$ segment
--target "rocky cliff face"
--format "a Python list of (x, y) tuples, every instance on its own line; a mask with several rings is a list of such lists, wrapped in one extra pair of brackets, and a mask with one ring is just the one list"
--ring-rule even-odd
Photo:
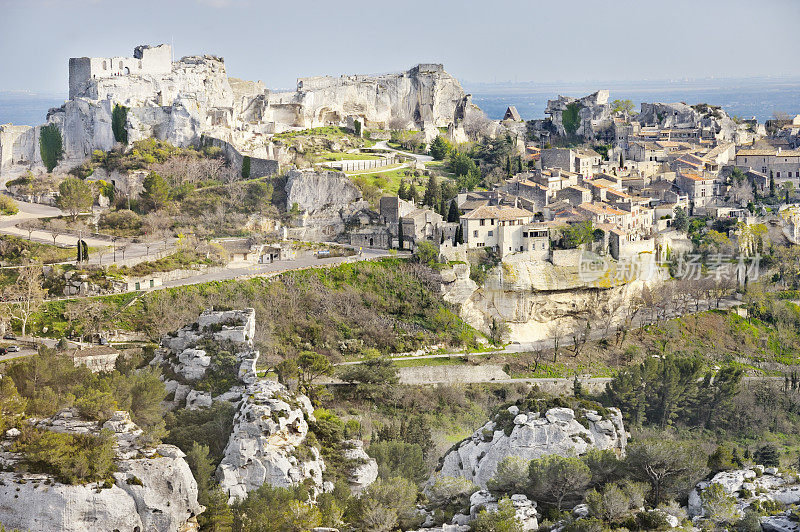
[(609, 449), (620, 455), (624, 454), (628, 436), (624, 430), (621, 412), (615, 408), (609, 408), (605, 418), (593, 410), (575, 411), (569, 408), (552, 408), (544, 412), (520, 412), (519, 407), (513, 406), (508, 409), (508, 422), (499, 416), (486, 424), (444, 456), (440, 473), (447, 477), (463, 477), (484, 488), (493, 477), (501, 460), (510, 456), (517, 456), (527, 460), (539, 458), (546, 455), (574, 456), (583, 454), (591, 449)]
[[(90, 156), (93, 150), (110, 150), (115, 144), (111, 123), (112, 110), (117, 103), (128, 108), (127, 130), (129, 142), (152, 137), (180, 146), (198, 143), (204, 137), (230, 144), (238, 153), (261, 159), (275, 159), (269, 139), (270, 134), (292, 129), (325, 126), (351, 126), (356, 119), (364, 125), (387, 128), (393, 120), (402, 127), (447, 127), (464, 117), (469, 101), (458, 81), (444, 71), (441, 65), (419, 65), (405, 72), (380, 76), (357, 76), (301, 78), (296, 91), (279, 93), (270, 91), (261, 83), (228, 78), (223, 59), (214, 56), (187, 56), (173, 63), (170, 72), (147, 72), (90, 78), (75, 88), (70, 101), (48, 113), (47, 123), (57, 124), (62, 133), (64, 148), (64, 167), (72, 166)], [(0, 132), (0, 170), (8, 171), (14, 166), (39, 167), (41, 163), (38, 146), (39, 127), (15, 129), (5, 125)]]
[(440, 64), (418, 65), (406, 72), (376, 76), (353, 76), (300, 78), (296, 92), (268, 94), (267, 106), (274, 121), (280, 121), (280, 117), (289, 115), (290, 105), (296, 109), (291, 126), (310, 127), (339, 123), (348, 119), (360, 119), (366, 126), (386, 128), (394, 118), (403, 119), (418, 126), (429, 124), (435, 127), (445, 127), (463, 118), (466, 107), (469, 102), (459, 82), (447, 73)]
[[(319, 492), (325, 489), (322, 476), (326, 467), (317, 448), (306, 444), (310, 421), (315, 421), (311, 401), (304, 395), (292, 393), (279, 383), (257, 378), (256, 365), (260, 353), (252, 348), (255, 329), (255, 311), (251, 309), (223, 311), (204, 311), (196, 322), (164, 337), (151, 364), (163, 367), (173, 378), (166, 382), (167, 390), (174, 395), (168, 407), (175, 408), (181, 406), (192, 409), (209, 408), (215, 401), (229, 401), (236, 404), (233, 428), (216, 474), (221, 487), (229, 496), (230, 502), (246, 498), (247, 493), (266, 483), (274, 486), (287, 487), (305, 484)], [(215, 395), (197, 388), (215, 362), (215, 348), (221, 345), (235, 355), (238, 365), (236, 376), (238, 384)], [(366, 486), (377, 478), (377, 464), (369, 458), (365, 463), (366, 470), (357, 470), (351, 483), (354, 488)]]
[(618, 277), (614, 268), (598, 278), (589, 278), (581, 274), (579, 265), (557, 266), (552, 263), (532, 260), (521, 254), (505, 257), (503, 263), (489, 271), (483, 285), (479, 286), (469, 278), (469, 264), (458, 264), (442, 273), (444, 300), (460, 306), (460, 316), (475, 328), (488, 332), (493, 319), (509, 325), (508, 341), (530, 342), (551, 338), (556, 327), (566, 336), (576, 320), (589, 319), (602, 329), (610, 320), (613, 326), (623, 319), (626, 302), (646, 284), (661, 282), (664, 273), (657, 269), (651, 269), (652, 255), (643, 255), (640, 268), (628, 270), (639, 274), (630, 278)]
[[(52, 418), (35, 422), (38, 428), (66, 433), (97, 433), (102, 429), (111, 430), (116, 440), (116, 470), (113, 485), (105, 487), (99, 483), (80, 485), (61, 484), (48, 475), (4, 472), (0, 472), (0, 522), (10, 529), (75, 531), (98, 530), (138, 531), (148, 530), (171, 531), (188, 531), (197, 529), (196, 516), (204, 510), (197, 502), (197, 485), (182, 452), (176, 447), (163, 444), (153, 448), (142, 447), (136, 441), (142, 431), (131, 422), (127, 412), (118, 412), (100, 427), (97, 422), (86, 422), (79, 419), (74, 411), (64, 410)], [(14, 467), (20, 457), (4, 450), (0, 455), (0, 461), (6, 470)], [(8, 434), (1, 447), (8, 449), (11, 444)]]
[(571, 106), (578, 106), (579, 124), (574, 134), (589, 139), (594, 139), (600, 131), (611, 126), (612, 116), (611, 107), (608, 102), (609, 90), (602, 90), (578, 99), (564, 96), (560, 96), (555, 100), (548, 100), (545, 112), (550, 118), (550, 122), (557, 135), (564, 137), (568, 135), (564, 125), (563, 114)]
[(287, 209), (291, 209), (296, 205), (303, 213), (299, 228), (293, 230), (291, 235), (308, 240), (329, 240), (345, 231), (347, 222), (358, 220), (369, 207), (368, 203), (362, 200), (362, 193), (345, 174), (337, 171), (309, 171), (291, 170), (287, 175), (286, 187)]

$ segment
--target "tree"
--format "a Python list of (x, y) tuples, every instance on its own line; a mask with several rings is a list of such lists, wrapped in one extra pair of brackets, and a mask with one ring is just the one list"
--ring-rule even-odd
[(400, 250), (404, 249), (404, 242), (405, 240), (402, 217), (398, 221), (398, 246)]
[(439, 134), (431, 143), (429, 150), (432, 157), (436, 160), (444, 160), (448, 155), (453, 148), (452, 144), (446, 139)]
[(675, 207), (674, 212), (673, 228), (679, 231), (685, 231), (688, 227), (689, 223), (689, 219), (686, 212), (683, 208), (678, 206), (679, 207)]
[(437, 209), (441, 202), (441, 190), (437, 179), (435, 175), (431, 174), (429, 178), (423, 200), (423, 205), (427, 206), (433, 209)]
[(522, 532), (523, 528), (516, 516), (516, 510), (512, 502), (509, 498), (503, 498), (498, 503), (497, 509), (493, 511), (482, 509), (472, 524), (472, 529), (476, 532)]
[(433, 267), (438, 261), (438, 251), (435, 245), (431, 241), (423, 240), (418, 242), (414, 250), (413, 255), (415, 261), (421, 264), (424, 264)]
[(732, 524), (738, 519), (739, 515), (737, 509), (736, 499), (728, 493), (724, 486), (718, 483), (711, 483), (700, 495), (705, 518), (715, 523), (722, 524)]
[(354, 132), (355, 136), (360, 137), (361, 137), (362, 131), (362, 125), (360, 121), (358, 120), (354, 120)]
[(102, 299), (86, 298), (80, 298), (73, 301), (68, 301), (65, 306), (64, 317), (67, 318), (72, 326), (74, 332), (80, 334), (82, 341), (85, 336), (90, 336), (99, 333), (105, 321), (105, 304)]
[(537, 501), (543, 501), (553, 505), (557, 510), (561, 511), (564, 500), (582, 494), (591, 479), (591, 473), (585, 463), (576, 457), (563, 457), (555, 455), (550, 455), (539, 459), (531, 460), (529, 468), (529, 476), (531, 483), (531, 491)]
[(150, 172), (143, 182), (143, 191), (141, 195), (150, 208), (157, 211), (165, 207), (169, 201), (170, 193), (170, 188), (168, 182), (162, 176), (155, 172)]
[(68, 177), (59, 184), (59, 194), (57, 200), (59, 207), (70, 214), (75, 221), (79, 214), (91, 208), (94, 199), (91, 189), (83, 180), (72, 177)]
[(654, 505), (660, 504), (665, 498), (693, 485), (705, 473), (705, 464), (707, 457), (699, 452), (694, 442), (679, 442), (661, 439), (645, 439), (632, 443), (627, 449), (626, 464), (632, 475), (639, 480), (649, 483), (651, 488), (650, 495)]
[(127, 122), (127, 118), (128, 108), (119, 104), (115, 104), (112, 113), (112, 129), (115, 140), (126, 145), (128, 141)]
[(366, 453), (377, 461), (379, 478), (386, 479), (399, 476), (420, 484), (428, 477), (428, 471), (423, 450), (419, 444), (402, 441), (381, 441), (371, 443)]
[(447, 215), (447, 221), (451, 223), (456, 223), (460, 222), (460, 214), (457, 203), (455, 199), (450, 201), (449, 209)]
[(340, 371), (339, 376), (342, 380), (350, 383), (385, 384), (393, 384), (398, 382), (399, 378), (397, 369), (390, 358), (382, 356), (377, 350), (368, 350), (365, 361), (355, 365), (346, 366)]
[(582, 104), (578, 102), (572, 102), (566, 106), (566, 108), (562, 113), (562, 124), (568, 136), (574, 136), (581, 124), (580, 111), (582, 107)]
[(594, 240), (594, 233), (592, 221), (586, 221), (567, 226), (562, 229), (562, 242), (565, 248), (570, 249), (576, 248), (583, 244), (589, 243)]
[(769, 193), (770, 197), (774, 197), (775, 195), (775, 185), (774, 174), (772, 170), (770, 170), (770, 174), (769, 179), (770, 177), (769, 184)]
[(409, 188), (408, 195), (408, 200), (413, 202), (416, 206), (420, 202), (419, 193), (414, 183), (412, 182)]
[(313, 388), (313, 381), (320, 376), (332, 374), (333, 368), (327, 356), (318, 353), (313, 351), (302, 351), (298, 357), (297, 364), (299, 372), (299, 383), (302, 390), (313, 398), (316, 395)]
[(43, 281), (42, 266), (32, 264), (20, 268), (16, 284), (7, 286), (2, 297), (8, 302), (8, 310), (10, 319), (20, 321), (22, 336), (26, 336), (28, 323), (31, 317), (39, 311), (42, 306), (47, 292), (42, 286)]
[(778, 449), (772, 444), (765, 444), (756, 450), (753, 456), (755, 463), (769, 467), (779, 467), (780, 463)]
[(634, 105), (632, 101), (628, 99), (623, 100), (621, 99), (616, 99), (611, 102), (611, 107), (612, 113), (617, 114), (621, 114), (626, 117), (630, 114), (634, 107)]
[(519, 493), (524, 493), (528, 486), (529, 482), (529, 473), (530, 461), (517, 456), (509, 456), (499, 461), (494, 477), (488, 482), (488, 488), (493, 492), (506, 495), (511, 495)]
[(49, 173), (56, 167), (63, 156), (63, 143), (61, 133), (57, 125), (52, 123), (41, 128), (39, 141), (41, 158), (44, 165)]
[(401, 181), (398, 188), (398, 198), (404, 200), (408, 200), (409, 198), (408, 190), (406, 184), (405, 179), (401, 179)]
[(248, 156), (244, 156), (243, 158), (241, 170), (241, 177), (244, 179), (249, 179), (251, 171), (251, 158)]

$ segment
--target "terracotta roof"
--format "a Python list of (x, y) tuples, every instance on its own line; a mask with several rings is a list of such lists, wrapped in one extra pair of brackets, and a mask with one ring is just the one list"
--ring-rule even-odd
[(696, 181), (703, 181), (712, 180), (715, 178), (712, 176), (701, 176), (697, 174), (693, 173), (682, 173), (681, 175), (686, 178)]
[(595, 203), (583, 203), (578, 206), (578, 208), (597, 214), (604, 215), (622, 215), (626, 214), (626, 212), (615, 208), (600, 202)]

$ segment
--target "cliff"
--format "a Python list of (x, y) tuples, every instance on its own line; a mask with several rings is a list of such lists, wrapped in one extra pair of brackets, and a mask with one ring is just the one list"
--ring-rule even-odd
[[(439, 65), (419, 65), (405, 72), (376, 76), (356, 76), (300, 78), (295, 92), (271, 92), (261, 83), (228, 78), (223, 59), (210, 55), (190, 56), (171, 62), (169, 45), (137, 48), (133, 58), (73, 58), (70, 62), (70, 99), (60, 108), (50, 110), (46, 121), (57, 125), (62, 132), (65, 168), (73, 166), (90, 156), (93, 150), (109, 150), (116, 145), (110, 122), (115, 104), (128, 107), (126, 127), (129, 142), (152, 137), (183, 147), (200, 142), (202, 137), (230, 145), (239, 157), (246, 155), (264, 160), (274, 159), (269, 135), (286, 130), (324, 126), (352, 126), (356, 119), (364, 125), (388, 128), (391, 121), (394, 127), (448, 127), (464, 117), (469, 101), (460, 84)], [(0, 128), (0, 172), (10, 172), (16, 166), (41, 167), (38, 143), (39, 127), (17, 127), (6, 125)], [(144, 50), (145, 60), (135, 57)]]
[(623, 319), (627, 303), (646, 285), (661, 282), (666, 273), (654, 266), (652, 253), (638, 256), (634, 267), (627, 268), (608, 260), (602, 273), (582, 271), (579, 257), (573, 257), (570, 264), (559, 266), (547, 261), (537, 261), (520, 254), (508, 256), (500, 264), (489, 271), (484, 282), (480, 286), (469, 278), (470, 268), (468, 264), (458, 264), (442, 273), (443, 284), (442, 288), (445, 300), (459, 306), (461, 318), (477, 329), (488, 332), (493, 319), (508, 325), (508, 340), (514, 342), (531, 342), (551, 338), (556, 327), (566, 336), (577, 320), (587, 319), (603, 327), (610, 321), (614, 326)]
[(118, 412), (101, 426), (97, 423), (81, 421), (73, 410), (65, 410), (53, 417), (33, 423), (37, 428), (66, 433), (99, 433), (101, 429), (111, 431), (116, 439), (115, 454), (116, 470), (111, 484), (96, 483), (68, 485), (57, 482), (51, 475), (9, 472), (21, 458), (8, 450), (17, 434), (12, 430), (2, 442), (3, 451), (0, 456), (4, 471), (0, 473), (0, 522), (9, 529), (39, 531), (52, 530), (81, 532), (88, 530), (128, 530), (188, 531), (197, 529), (196, 516), (204, 510), (197, 502), (197, 485), (182, 452), (176, 447), (163, 444), (153, 448), (140, 446), (136, 441), (142, 431), (131, 422), (127, 412)]

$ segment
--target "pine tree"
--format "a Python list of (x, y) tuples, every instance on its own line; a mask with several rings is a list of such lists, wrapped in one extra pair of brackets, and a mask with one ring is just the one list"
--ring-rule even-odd
[(460, 214), (455, 198), (450, 203), (449, 210), (447, 214), (447, 222), (453, 223), (460, 222)]

